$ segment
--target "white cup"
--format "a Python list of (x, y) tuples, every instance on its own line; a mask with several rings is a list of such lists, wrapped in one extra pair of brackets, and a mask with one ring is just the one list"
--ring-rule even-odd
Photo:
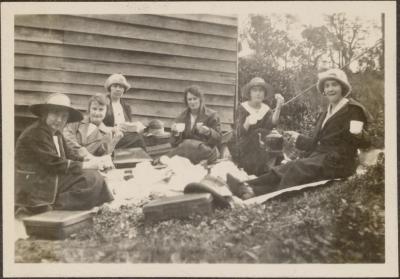
[(198, 129), (202, 126), (203, 126), (203, 122), (197, 122), (196, 125), (197, 130)]
[(184, 131), (185, 129), (185, 123), (178, 123), (174, 124), (176, 125), (176, 131), (179, 132), (179, 133)]
[(362, 132), (363, 126), (364, 123), (361, 121), (351, 120), (350, 123), (350, 132), (353, 134), (360, 134)]

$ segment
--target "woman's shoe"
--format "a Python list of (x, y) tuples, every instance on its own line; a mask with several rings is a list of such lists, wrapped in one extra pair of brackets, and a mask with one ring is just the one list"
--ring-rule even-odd
[(242, 182), (233, 176), (231, 174), (227, 173), (227, 184), (232, 194), (242, 199), (243, 200), (249, 199), (255, 196), (255, 195), (252, 189), (247, 183), (243, 182)]

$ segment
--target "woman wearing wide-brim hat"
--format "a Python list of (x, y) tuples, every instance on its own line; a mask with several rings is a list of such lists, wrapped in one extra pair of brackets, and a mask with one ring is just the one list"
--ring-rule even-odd
[(83, 120), (81, 113), (72, 107), (68, 96), (61, 94), (51, 94), (45, 103), (32, 105), (30, 109), (32, 113), (39, 117), (37, 121), (23, 131), (16, 143), (15, 158), (15, 201), (17, 206), (27, 208), (35, 212), (45, 211), (50, 209), (77, 210), (83, 210), (114, 200), (103, 178), (98, 171), (112, 166), (111, 161), (93, 160), (83, 161), (82, 157), (75, 153), (68, 146), (62, 132), (67, 123)]
[(346, 75), (341, 69), (331, 69), (318, 75), (317, 90), (328, 99), (328, 106), (325, 111), (320, 114), (315, 124), (315, 128), (311, 138), (293, 131), (288, 131), (289, 140), (298, 148), (307, 152), (306, 157), (291, 161), (285, 164), (274, 167), (267, 173), (255, 179), (244, 182), (238, 181), (229, 175), (227, 181), (234, 194), (244, 199), (298, 185), (329, 179), (344, 178), (354, 174), (357, 167), (357, 148), (367, 148), (370, 144), (367, 131), (367, 126), (369, 115), (365, 109), (360, 103), (349, 97), (351, 87)]
[(145, 143), (141, 134), (144, 128), (144, 125), (138, 121), (133, 122), (131, 107), (121, 97), (132, 87), (123, 75), (115, 72), (114, 74), (110, 75), (105, 82), (104, 86), (108, 94), (110, 102), (107, 106), (107, 110), (106, 115), (103, 121), (106, 126), (113, 127), (115, 133), (123, 132), (123, 137), (118, 142), (115, 148), (125, 148), (140, 147), (145, 148)]
[[(268, 84), (260, 77), (255, 77), (245, 85), (242, 91), (242, 96), (245, 101), (240, 104), (237, 110), (235, 122), (235, 134), (230, 145), (231, 153), (234, 161), (249, 174), (260, 175), (268, 170), (267, 162), (269, 161), (268, 155), (264, 147), (260, 146), (260, 140), (264, 140), (265, 136), (275, 127), (278, 122), (282, 105), (284, 100), (280, 94), (275, 95), (277, 102), (274, 113), (265, 102), (268, 96), (272, 96), (272, 87)], [(278, 164), (281, 160), (277, 160)]]

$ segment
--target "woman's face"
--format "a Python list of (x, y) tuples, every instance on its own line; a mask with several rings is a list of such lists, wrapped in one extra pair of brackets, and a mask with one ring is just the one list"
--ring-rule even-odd
[(119, 84), (112, 84), (110, 87), (110, 94), (112, 99), (117, 100), (121, 98), (124, 93), (125, 89), (125, 87), (123, 85)]
[(194, 95), (189, 92), (187, 94), (187, 103), (190, 110), (198, 110), (200, 107), (200, 102), (201, 104), (200, 98)]
[(46, 124), (49, 126), (54, 134), (57, 130), (58, 131), (62, 132), (67, 122), (69, 117), (69, 113), (68, 110), (60, 108), (51, 108), (48, 112), (46, 118)]
[(90, 122), (98, 126), (104, 119), (106, 114), (107, 106), (105, 105), (100, 104), (96, 101), (92, 101), (89, 110), (89, 114)]
[(264, 89), (260, 86), (252, 86), (254, 87), (250, 88), (249, 100), (252, 102), (259, 103), (263, 102), (263, 101), (265, 97), (265, 93)]
[(324, 92), (330, 104), (336, 104), (343, 98), (342, 93), (342, 88), (340, 84), (340, 83), (335, 80), (326, 80), (324, 83)]

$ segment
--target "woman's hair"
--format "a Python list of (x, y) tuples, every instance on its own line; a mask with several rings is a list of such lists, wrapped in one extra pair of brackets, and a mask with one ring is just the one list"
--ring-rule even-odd
[(96, 93), (96, 94), (92, 96), (89, 100), (88, 105), (88, 112), (90, 111), (90, 107), (93, 102), (95, 101), (101, 105), (105, 105), (105, 106), (109, 104), (110, 102), (106, 95), (101, 93)]
[(204, 95), (197, 86), (192, 85), (184, 89), (184, 102), (187, 107), (188, 107), (187, 97), (188, 93), (190, 93), (200, 99), (200, 107), (201, 109), (204, 105)]

